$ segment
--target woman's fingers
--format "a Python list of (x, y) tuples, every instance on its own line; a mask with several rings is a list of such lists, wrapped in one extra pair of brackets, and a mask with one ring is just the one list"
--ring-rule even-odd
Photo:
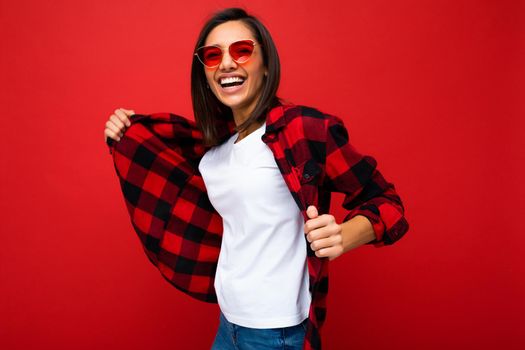
[(123, 110), (126, 114), (128, 117), (134, 114), (135, 114), (134, 110), (126, 110), (128, 109), (121, 108), (121, 110)]
[(114, 133), (116, 134), (120, 134), (120, 136), (122, 136), (121, 134), (123, 134), (121, 130), (123, 129), (123, 123), (117, 120), (116, 123), (120, 123), (122, 125), (120, 126), (119, 126), (115, 124), (115, 120), (110, 118), (111, 119), (106, 122), (106, 129), (108, 129)]
[(123, 130), (125, 127), (124, 122), (115, 114), (114, 114), (110, 116), (110, 120), (109, 121), (113, 123), (118, 129), (119, 132)]
[(129, 127), (131, 123), (130, 122), (128, 116), (133, 114), (135, 113), (131, 110), (127, 110), (122, 108), (119, 108), (115, 110), (114, 114), (128, 127)]
[(106, 127), (104, 132), (105, 136), (105, 142), (107, 137), (111, 137), (113, 139), (117, 141), (120, 141), (120, 137), (124, 136), (123, 135), (123, 131), (122, 133), (119, 128), (110, 120), (109, 119), (106, 123)]
[(106, 128), (104, 132), (104, 142), (107, 142), (107, 139), (108, 137), (114, 139), (112, 140), (120, 141), (120, 138), (115, 132), (108, 128)]
[(136, 113), (132, 110), (128, 110), (123, 108), (117, 108), (106, 123), (104, 133), (104, 139), (106, 143), (108, 137), (120, 142), (120, 139), (123, 135), (125, 129), (131, 125), (129, 118), (130, 116)]
[(123, 132), (121, 131), (124, 127), (124, 124), (116, 114), (112, 114), (109, 118), (105, 125), (105, 132), (104, 130), (105, 138), (105, 142), (107, 137), (111, 137), (113, 139), (117, 141), (120, 141), (120, 137), (123, 136)]

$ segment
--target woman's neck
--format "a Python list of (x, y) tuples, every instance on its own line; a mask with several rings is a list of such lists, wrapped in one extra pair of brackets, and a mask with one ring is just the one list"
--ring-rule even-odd
[[(232, 109), (233, 116), (236, 126), (240, 125), (248, 119), (253, 111), (257, 101), (254, 101), (251, 105), (246, 108), (242, 109)], [(247, 129), (239, 133), (238, 139), (235, 141), (237, 142), (259, 128), (263, 124), (259, 122), (253, 122)]]

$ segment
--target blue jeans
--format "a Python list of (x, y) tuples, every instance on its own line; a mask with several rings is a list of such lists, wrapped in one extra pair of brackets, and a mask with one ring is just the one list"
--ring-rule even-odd
[(217, 333), (213, 344), (211, 350), (284, 350), (301, 350), (303, 346), (308, 319), (294, 326), (280, 328), (258, 329), (245, 327), (229, 322), (221, 312), (220, 315), (220, 321)]

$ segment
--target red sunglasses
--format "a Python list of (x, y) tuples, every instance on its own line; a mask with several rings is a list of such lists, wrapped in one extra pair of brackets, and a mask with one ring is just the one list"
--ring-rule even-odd
[[(208, 46), (203, 46), (198, 48), (194, 54), (202, 64), (209, 68), (215, 68), (221, 63), (223, 56), (223, 49), (217, 45), (210, 45)], [(256, 45), (255, 41), (249, 39), (241, 40), (231, 43), (228, 48), (229, 53), (232, 59), (237, 63), (244, 63), (250, 58), (254, 50), (254, 46)]]

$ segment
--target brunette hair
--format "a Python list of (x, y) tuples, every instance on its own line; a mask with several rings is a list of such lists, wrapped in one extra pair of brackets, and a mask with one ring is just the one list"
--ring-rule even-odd
[[(253, 111), (246, 121), (236, 127), (236, 131), (244, 131), (252, 122), (261, 121), (265, 118), (268, 110), (282, 102), (276, 95), (280, 80), (280, 61), (275, 44), (267, 28), (255, 17), (248, 14), (243, 8), (227, 8), (216, 13), (206, 22), (199, 35), (195, 47), (194, 52), (205, 43), (206, 38), (213, 29), (219, 25), (228, 21), (239, 20), (249, 28), (262, 49), (263, 63), (269, 73), (263, 81), (261, 94)], [(195, 120), (198, 127), (203, 133), (203, 143), (207, 146), (212, 146), (219, 143), (217, 124), (219, 120), (225, 121), (234, 119), (231, 108), (221, 103), (207, 86), (207, 81), (203, 66), (194, 54), (191, 71), (191, 94)]]

